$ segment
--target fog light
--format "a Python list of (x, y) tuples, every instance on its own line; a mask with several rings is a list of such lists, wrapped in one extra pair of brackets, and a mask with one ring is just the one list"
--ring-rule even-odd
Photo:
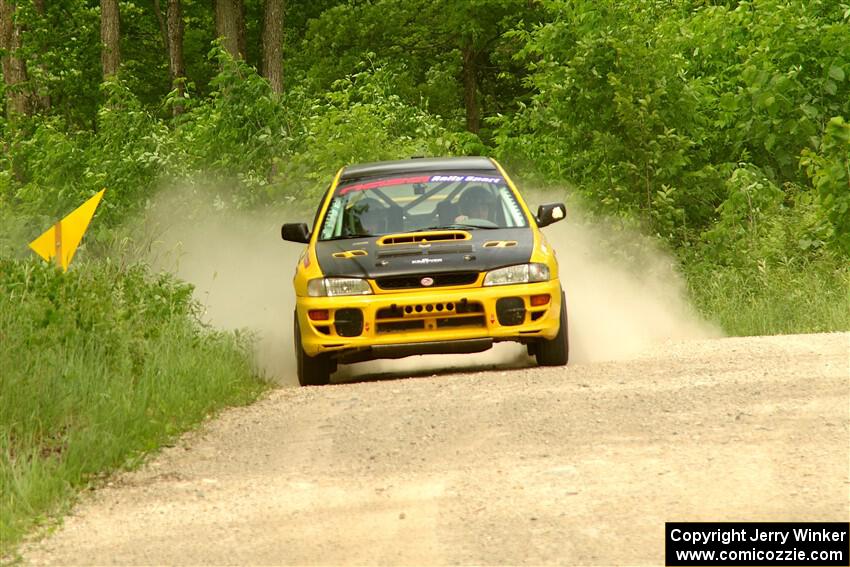
[(539, 306), (548, 304), (550, 300), (550, 294), (542, 294), (540, 295), (535, 295), (531, 296), (530, 301), (531, 306)]
[(500, 324), (504, 326), (512, 326), (522, 324), (525, 318), (525, 306), (523, 300), (518, 297), (511, 297), (507, 298), (500, 298), (496, 304), (496, 313)]
[(311, 320), (318, 321), (325, 321), (329, 319), (329, 310), (309, 310), (308, 315)]
[(344, 337), (353, 337), (358, 336), (363, 332), (364, 320), (363, 313), (360, 309), (352, 308), (336, 309), (335, 316), (335, 330), (338, 335)]

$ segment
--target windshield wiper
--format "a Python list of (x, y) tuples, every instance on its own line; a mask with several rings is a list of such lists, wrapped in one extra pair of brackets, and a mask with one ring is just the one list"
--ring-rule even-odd
[(362, 233), (357, 233), (355, 234), (349, 234), (336, 236), (324, 239), (324, 241), (341, 240), (345, 239), (366, 238), (370, 238), (378, 235)]
[(450, 229), (496, 229), (501, 228), (498, 226), (484, 225), (468, 223), (454, 223), (446, 225), (434, 226), (407, 232), (414, 232), (427, 230)]
[[(452, 224), (432, 226), (414, 229), (406, 231), (392, 232), (392, 234), (406, 234), (434, 230), (469, 229), (497, 229), (502, 228), (496, 225), (492, 226), (467, 223), (452, 223)], [(321, 240), (327, 241), (362, 238), (370, 238), (382, 235), (359, 233), (335, 236)]]

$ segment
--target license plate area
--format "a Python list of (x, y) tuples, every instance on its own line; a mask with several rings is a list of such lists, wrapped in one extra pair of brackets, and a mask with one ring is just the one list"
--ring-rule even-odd
[(486, 319), (484, 315), (484, 306), (479, 302), (464, 299), (456, 302), (428, 302), (404, 304), (394, 304), (379, 309), (376, 313), (375, 329), (378, 334), (399, 332), (426, 331), (445, 329), (454, 329), (464, 327), (486, 327)]

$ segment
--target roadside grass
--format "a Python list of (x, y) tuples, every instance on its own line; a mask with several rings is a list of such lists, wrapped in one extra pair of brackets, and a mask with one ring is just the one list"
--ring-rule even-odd
[(68, 509), (79, 489), (110, 471), (139, 464), (145, 455), (224, 406), (245, 404), (255, 400), (266, 387), (252, 368), (249, 337), (215, 331), (199, 323), (197, 306), (191, 298), (192, 288), (167, 276), (152, 277), (144, 266), (121, 268), (104, 261), (80, 264), (66, 274), (40, 261), (0, 260), (0, 499), (0, 557), (10, 556), (25, 534), (36, 525)]
[(749, 268), (706, 264), (686, 265), (685, 269), (691, 296), (698, 309), (709, 319), (719, 324), (728, 335), (745, 336), (850, 331), (850, 266), (830, 261), (819, 261), (800, 264), (776, 265), (757, 264)]

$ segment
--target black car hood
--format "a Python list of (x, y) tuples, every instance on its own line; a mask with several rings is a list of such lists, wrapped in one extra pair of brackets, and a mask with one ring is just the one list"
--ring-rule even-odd
[(529, 262), (533, 249), (533, 234), (531, 228), (511, 228), (507, 229), (479, 229), (464, 231), (450, 231), (456, 233), (467, 233), (472, 237), (465, 240), (437, 240), (424, 243), (380, 244), (381, 240), (387, 241), (387, 237), (372, 237), (316, 242), (316, 253), (321, 270), (326, 277), (355, 277), (372, 279), (380, 277), (449, 272), (480, 272), (511, 265)]

